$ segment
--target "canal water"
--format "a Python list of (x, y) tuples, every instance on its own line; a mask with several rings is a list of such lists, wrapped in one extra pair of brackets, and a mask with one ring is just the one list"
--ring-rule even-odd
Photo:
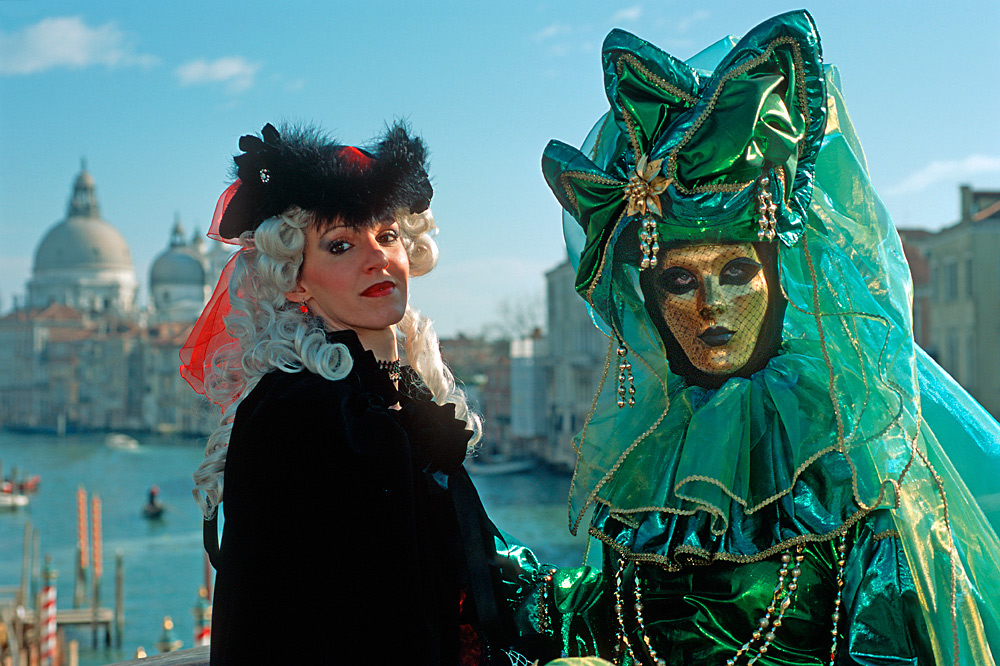
[[(187, 648), (193, 645), (194, 617), (192, 612), (205, 576), (201, 515), (191, 495), (191, 475), (203, 456), (200, 441), (152, 436), (139, 439), (136, 449), (109, 447), (104, 434), (66, 436), (30, 435), (0, 431), (0, 462), (7, 477), (15, 466), (20, 476), (39, 474), (42, 481), (28, 508), (0, 513), (0, 588), (20, 583), (25, 526), (29, 523), (39, 532), (40, 553), (49, 555), (57, 572), (57, 602), (60, 607), (72, 606), (77, 529), (77, 488), (83, 486), (89, 495), (101, 497), (104, 577), (100, 592), (101, 606), (113, 606), (115, 554), (121, 552), (125, 564), (124, 604), (125, 624), (121, 649), (105, 649), (101, 633), (97, 650), (92, 649), (91, 629), (72, 629), (66, 637), (80, 641), (82, 666), (94, 666), (133, 658), (139, 645), (154, 655), (165, 615), (173, 618), (175, 635)], [(525, 473), (474, 477), (488, 512), (499, 527), (532, 547), (543, 561), (576, 566), (583, 561), (585, 539), (568, 533), (566, 501), (570, 476), (540, 467)], [(149, 521), (140, 512), (154, 483), (167, 509), (161, 520)]]

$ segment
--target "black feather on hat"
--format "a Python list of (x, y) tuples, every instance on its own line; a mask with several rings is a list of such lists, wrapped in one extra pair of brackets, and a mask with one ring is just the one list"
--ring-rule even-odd
[(283, 128), (281, 135), (270, 123), (264, 126), (260, 136), (248, 135), (241, 137), (238, 147), (244, 152), (234, 158), (240, 184), (224, 212), (219, 227), (219, 234), (224, 238), (235, 238), (245, 231), (256, 229), (261, 222), (295, 206), (314, 213), (322, 220), (338, 220), (351, 227), (360, 227), (392, 215), (400, 207), (416, 214), (428, 209), (433, 192), (427, 175), (426, 150), (422, 139), (410, 136), (403, 123), (396, 123), (368, 150), (336, 143), (313, 128)]

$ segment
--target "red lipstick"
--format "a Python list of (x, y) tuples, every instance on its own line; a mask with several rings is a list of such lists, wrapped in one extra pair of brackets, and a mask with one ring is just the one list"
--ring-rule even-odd
[(378, 297), (385, 296), (393, 292), (396, 288), (394, 283), (390, 281), (384, 281), (375, 284), (369, 287), (360, 294), (365, 297)]

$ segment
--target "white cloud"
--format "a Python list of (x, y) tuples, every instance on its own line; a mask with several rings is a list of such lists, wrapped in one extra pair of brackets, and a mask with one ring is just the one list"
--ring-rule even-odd
[(88, 26), (81, 17), (56, 17), (44, 19), (19, 31), (11, 33), (0, 32), (0, 75), (27, 75), (61, 67), (80, 69), (97, 65), (109, 67), (136, 66), (150, 66), (159, 61), (153, 56), (135, 52), (126, 34), (119, 30), (113, 21), (97, 27)]
[(175, 73), (182, 85), (196, 85), (222, 83), (226, 85), (227, 92), (238, 93), (253, 86), (256, 74), (260, 67), (260, 63), (252, 63), (240, 57), (226, 57), (210, 61), (202, 59), (189, 62), (177, 68)]
[(548, 26), (534, 34), (533, 37), (536, 42), (545, 41), (550, 39), (556, 37), (570, 33), (572, 30), (568, 25), (556, 23)]
[(637, 21), (642, 15), (642, 5), (635, 5), (630, 7), (621, 9), (613, 15), (611, 21), (612, 23), (631, 22)]
[(895, 185), (886, 189), (885, 194), (891, 196), (914, 194), (938, 183), (954, 183), (984, 173), (991, 173), (1000, 172), (1000, 157), (987, 155), (971, 155), (961, 159), (935, 161), (930, 163), (906, 177)]
[(697, 23), (710, 17), (710, 13), (706, 10), (698, 10), (686, 17), (679, 19), (672, 24), (677, 33), (683, 34), (687, 32)]

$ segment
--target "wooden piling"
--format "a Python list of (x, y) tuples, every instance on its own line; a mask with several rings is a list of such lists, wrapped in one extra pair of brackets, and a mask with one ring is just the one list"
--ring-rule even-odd
[[(95, 495), (92, 498), (92, 540), (91, 544), (93, 557), (93, 583), (91, 603), (92, 615), (92, 648), (97, 649), (98, 617), (100, 585), (102, 574), (102, 563), (101, 504), (99, 496)], [(110, 644), (110, 626), (106, 638), (106, 643)]]
[(41, 574), (41, 566), (40, 562), (41, 558), (40, 545), (40, 531), (33, 528), (33, 536), (31, 560), (30, 566), (31, 570), (31, 593), (33, 597), (40, 592)]
[(116, 628), (116, 647), (121, 648), (123, 639), (124, 617), (123, 592), (124, 584), (124, 558), (122, 549), (117, 549), (116, 554), (115, 587), (115, 605), (114, 612)]
[(78, 534), (77, 545), (76, 570), (74, 582), (74, 593), (73, 608), (81, 608), (85, 602), (86, 588), (86, 570), (88, 566), (89, 552), (88, 542), (89, 536), (87, 513), (87, 493), (81, 484), (77, 492), (77, 528)]
[(22, 565), (21, 586), (15, 602), (19, 605), (26, 605), (28, 598), (28, 579), (30, 570), (29, 563), (29, 546), (32, 541), (32, 527), (30, 521), (26, 521), (25, 527), (23, 548), (22, 551)]
[(55, 662), (55, 666), (67, 666), (69, 660), (68, 645), (66, 640), (65, 629), (59, 628), (56, 633), (57, 659)]

